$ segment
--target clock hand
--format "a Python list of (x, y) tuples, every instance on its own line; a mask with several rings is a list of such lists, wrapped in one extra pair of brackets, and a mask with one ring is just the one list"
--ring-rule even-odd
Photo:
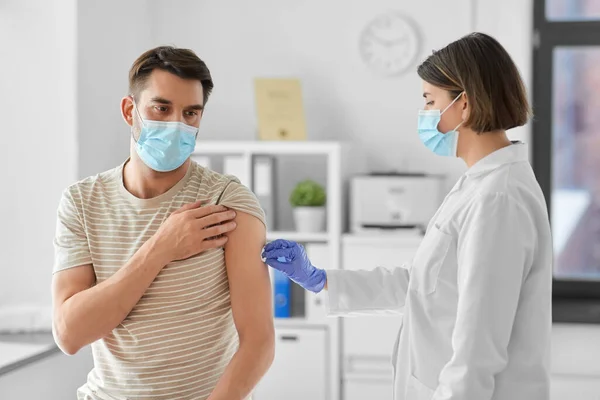
[(398, 39), (392, 39), (394, 40), (387, 39), (374, 35), (372, 35), (372, 39), (377, 42), (386, 47), (390, 47), (405, 44), (408, 42), (408, 38), (405, 36)]

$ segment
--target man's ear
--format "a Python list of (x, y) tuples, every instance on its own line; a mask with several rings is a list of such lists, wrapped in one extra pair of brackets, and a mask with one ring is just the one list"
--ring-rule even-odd
[(127, 96), (122, 98), (120, 106), (122, 116), (125, 121), (129, 126), (133, 126), (134, 112), (134, 107), (133, 100), (132, 96)]

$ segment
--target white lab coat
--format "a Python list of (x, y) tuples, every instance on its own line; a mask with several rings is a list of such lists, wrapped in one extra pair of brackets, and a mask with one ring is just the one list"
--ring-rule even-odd
[(528, 161), (527, 145), (516, 143), (491, 154), (474, 165), (460, 178), (432, 219), (412, 262), (394, 270), (351, 271), (337, 270), (328, 271), (329, 313), (340, 316), (363, 314), (402, 313), (403, 324), (393, 352), (395, 400), (549, 400), (549, 363), (551, 323), (552, 241), (545, 200)]

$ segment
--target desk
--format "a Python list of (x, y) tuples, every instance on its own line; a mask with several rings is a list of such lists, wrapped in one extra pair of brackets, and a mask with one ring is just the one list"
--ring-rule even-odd
[(52, 400), (74, 399), (78, 388), (86, 382), (87, 374), (93, 369), (93, 363), (90, 346), (86, 347), (73, 356), (67, 356), (61, 352), (55, 344), (50, 333), (41, 333), (39, 334), (0, 334), (0, 399), (5, 400), (39, 399)]
[(55, 344), (51, 333), (24, 333), (20, 334), (0, 334), (0, 376), (50, 356), (59, 352), (58, 348)]

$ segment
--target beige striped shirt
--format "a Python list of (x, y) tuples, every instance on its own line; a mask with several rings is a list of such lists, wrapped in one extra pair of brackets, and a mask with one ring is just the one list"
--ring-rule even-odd
[[(184, 261), (172, 262), (163, 269), (125, 320), (106, 337), (92, 344), (94, 367), (88, 376), (87, 383), (78, 390), (78, 399), (111, 400), (120, 399), (207, 399), (237, 348), (238, 338), (233, 322), (223, 249), (214, 249)], [(145, 200), (134, 197), (123, 185), (123, 165), (75, 184), (65, 190), (59, 207), (55, 247), (55, 272), (92, 263), (98, 284), (107, 279), (129, 260), (144, 242), (148, 240), (171, 213), (186, 204), (199, 200), (206, 200), (248, 213), (265, 222), (264, 214), (255, 196), (234, 177), (222, 175), (204, 168), (192, 161), (184, 178), (168, 191), (160, 196)]]

